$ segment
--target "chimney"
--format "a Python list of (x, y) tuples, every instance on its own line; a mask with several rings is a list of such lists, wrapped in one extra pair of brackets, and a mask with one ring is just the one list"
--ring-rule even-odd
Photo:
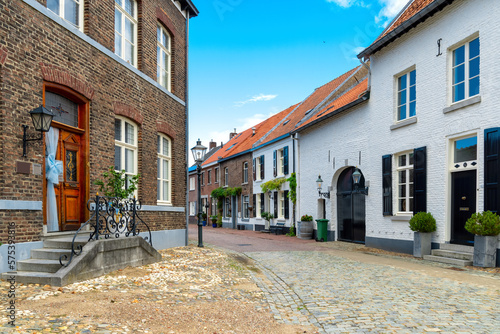
[(256, 128), (254, 127), (252, 127), (252, 136), (255, 135), (256, 131)]
[(213, 149), (217, 146), (216, 142), (212, 141), (214, 140), (212, 138), (211, 141), (209, 143), (209, 151)]
[(230, 140), (237, 135), (236, 128), (234, 128), (234, 132), (230, 133), (229, 137), (229, 141)]

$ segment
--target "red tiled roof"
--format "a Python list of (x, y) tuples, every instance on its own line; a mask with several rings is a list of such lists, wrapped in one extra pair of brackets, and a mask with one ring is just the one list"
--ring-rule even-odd
[(205, 165), (212, 163), (220, 159), (223, 159), (251, 149), (253, 144), (261, 138), (273, 128), (278, 123), (295, 108), (299, 104), (296, 104), (284, 110), (277, 114), (272, 116), (258, 124), (254, 126), (255, 130), (255, 134), (253, 136), (253, 129), (250, 128), (240, 133), (235, 136), (225, 144), (224, 144), (222, 148), (203, 163)]
[(383, 37), (411, 18), (419, 12), (430, 4), (436, 0), (410, 0), (411, 4), (407, 5), (407, 6), (403, 13), (392, 22), (390, 26), (376, 39), (378, 40)]
[(295, 129), (296, 125), (302, 120), (308, 111), (316, 107), (347, 79), (356, 71), (361, 67), (358, 66), (317, 89), (308, 97), (284, 120), (283, 124), (277, 127), (258, 145), (267, 143), (290, 132)]
[(367, 91), (368, 87), (368, 79), (366, 78), (361, 82), (353, 87), (342, 95), (337, 98), (322, 109), (298, 127), (300, 129), (317, 120), (321, 118), (325, 118), (329, 115), (333, 113), (343, 107), (353, 102), (363, 95)]

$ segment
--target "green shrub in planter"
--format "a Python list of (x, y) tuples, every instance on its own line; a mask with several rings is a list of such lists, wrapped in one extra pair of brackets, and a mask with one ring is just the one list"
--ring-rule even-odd
[(474, 213), (467, 221), (465, 225), (465, 229), (469, 232), (476, 235), (487, 236), (497, 236), (500, 232), (500, 217), (496, 214), (490, 211)]
[(413, 216), (410, 220), (409, 222), (410, 228), (412, 231), (417, 232), (427, 233), (436, 231), (436, 221), (434, 217), (433, 217), (431, 213), (423, 212), (419, 212)]
[(313, 221), (313, 217), (309, 215), (303, 215), (300, 220), (301, 221), (305, 222), (309, 221)]

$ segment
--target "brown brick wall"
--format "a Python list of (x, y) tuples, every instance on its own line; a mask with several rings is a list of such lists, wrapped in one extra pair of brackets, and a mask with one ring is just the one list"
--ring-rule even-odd
[[(222, 162), (220, 164), (220, 168), (221, 174), (220, 181), (223, 186), (224, 182), (224, 169), (227, 167), (229, 171), (229, 178), (228, 187), (234, 188), (237, 187), (242, 187), (242, 195), (248, 195), (250, 205), (253, 206), (253, 186), (252, 163), (252, 154), (248, 153)], [(243, 163), (248, 161), (248, 183), (243, 185)], [(241, 195), (238, 199), (238, 206), (237, 208), (238, 212), (242, 212), (242, 202)], [(250, 216), (252, 217), (252, 212), (250, 212)]]
[[(22, 124), (30, 125), (28, 133), (34, 134), (29, 111), (42, 103), (44, 80), (61, 83), (90, 99), (90, 152), (89, 156), (90, 194), (95, 195), (97, 188), (91, 183), (114, 163), (114, 126), (115, 112), (132, 118), (140, 123), (138, 148), (140, 181), (139, 197), (145, 205), (156, 205), (156, 137), (159, 123), (168, 125), (176, 135), (172, 142), (172, 200), (174, 206), (184, 207), (186, 190), (185, 131), (186, 122), (185, 107), (119, 63), (99, 51), (29, 6), (20, 1), (0, 1), (0, 36), (8, 36), (0, 39), (0, 147), (0, 199), (41, 201), (43, 192), (43, 177), (16, 173), (16, 161), (20, 161), (40, 164), (44, 163), (42, 142), (28, 146), (28, 157), (22, 158)], [(184, 45), (185, 19), (171, 1), (151, 0), (138, 2), (142, 13), (139, 23), (142, 31), (140, 70), (156, 81), (156, 7), (162, 7), (176, 31), (173, 80), (175, 88), (174, 94), (183, 99), (185, 95), (185, 52)], [(86, 34), (112, 51), (114, 45), (114, 0), (86, 2)], [(185, 228), (185, 218), (184, 214), (164, 213), (148, 213), (149, 217), (155, 221), (155, 229)], [(37, 228), (26, 227), (27, 238), (38, 238), (41, 230), (42, 211), (29, 213), (23, 224), (30, 226), (31, 222), (36, 222)], [(18, 218), (18, 212), (0, 211), (2, 222)], [(57, 69), (57, 75), (50, 74), (48, 69)]]

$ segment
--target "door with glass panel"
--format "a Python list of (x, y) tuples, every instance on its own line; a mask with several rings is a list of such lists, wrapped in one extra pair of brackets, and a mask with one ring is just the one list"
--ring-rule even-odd
[[(52, 125), (57, 134), (57, 143), (51, 148), (47, 148), (46, 152), (51, 151), (54, 155), (56, 161), (61, 163), (63, 172), (58, 174), (58, 183), (46, 185), (54, 187), (58, 224), (48, 222), (48, 232), (77, 230), (85, 220), (86, 189), (87, 185), (86, 173), (87, 159), (85, 152), (86, 141), (85, 120), (85, 106), (69, 99), (64, 96), (51, 92), (45, 92), (45, 107), (51, 110), (54, 114)], [(47, 153), (46, 162), (46, 169), (50, 167), (51, 163)]]

